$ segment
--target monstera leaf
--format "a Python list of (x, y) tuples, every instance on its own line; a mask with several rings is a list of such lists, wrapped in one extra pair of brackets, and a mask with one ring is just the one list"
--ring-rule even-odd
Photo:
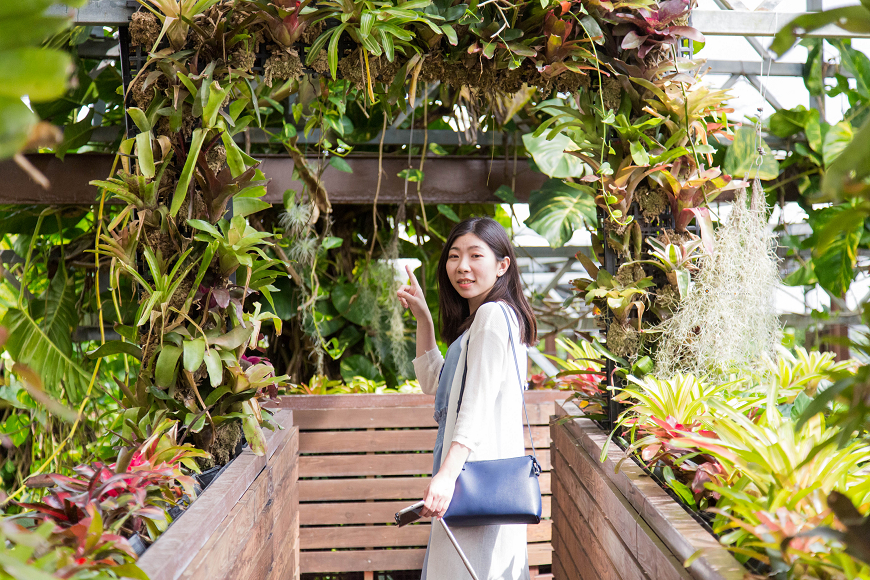
[(551, 178), (581, 177), (589, 171), (583, 160), (564, 152), (580, 149), (570, 138), (563, 134), (558, 134), (551, 140), (547, 139), (546, 132), (536, 138), (531, 132), (523, 135), (523, 143), (533, 158), (540, 171)]
[(573, 235), (574, 231), (581, 228), (586, 224), (595, 224), (597, 219), (594, 197), (594, 190), (588, 186), (564, 182), (558, 179), (548, 179), (540, 190), (535, 190), (530, 194), (529, 203), (530, 216), (524, 223), (547, 239), (552, 247), (562, 247)]

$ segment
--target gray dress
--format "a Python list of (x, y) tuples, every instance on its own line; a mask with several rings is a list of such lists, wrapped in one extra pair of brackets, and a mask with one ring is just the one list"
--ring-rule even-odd
[[(509, 342), (507, 322), (498, 303), (486, 303), (480, 307), (470, 328), (458, 341), (461, 349), (454, 368), (450, 368), (437, 349), (432, 349), (414, 360), (417, 377), (424, 392), (435, 396), (443, 379), (450, 386), (446, 413), (444, 417), (442, 462), (452, 442), (460, 443), (470, 449), (469, 461), (516, 457), (524, 454), (521, 392)], [(481, 580), (529, 580), (525, 525), (451, 528)], [(465, 580), (471, 577), (440, 525), (433, 520), (422, 579), (430, 580)], [(525, 361), (525, 347), (519, 340), (520, 333), (513, 310), (508, 308), (513, 329), (514, 345), (520, 361)], [(465, 392), (461, 412), (457, 415), (458, 394), (466, 359), (468, 367)]]

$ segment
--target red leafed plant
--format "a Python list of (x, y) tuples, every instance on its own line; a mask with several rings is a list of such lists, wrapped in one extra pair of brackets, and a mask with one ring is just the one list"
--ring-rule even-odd
[(111, 538), (103, 539), (130, 548), (122, 536), (143, 532), (153, 541), (166, 529), (170, 519), (166, 510), (176, 505), (185, 493), (191, 500), (195, 495), (193, 478), (181, 472), (182, 462), (195, 469), (194, 457), (208, 455), (188, 444), (180, 446), (175, 443), (176, 422), (164, 420), (147, 440), (134, 450), (123, 450), (116, 463), (108, 465), (98, 462), (80, 465), (74, 468), (75, 477), (53, 473), (28, 480), (29, 487), (51, 487), (40, 502), (18, 503), (23, 508), (33, 510), (35, 518), (54, 522), (63, 535), (79, 539), (85, 534), (94, 541), (87, 527), (99, 516), (100, 529), (106, 529)]

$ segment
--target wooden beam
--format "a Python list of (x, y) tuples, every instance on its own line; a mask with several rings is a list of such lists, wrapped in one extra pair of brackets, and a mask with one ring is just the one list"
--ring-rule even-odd
[[(45, 191), (11, 161), (0, 161), (0, 204), (89, 204), (95, 201), (97, 190), (88, 184), (90, 180), (105, 179), (109, 176), (114, 158), (113, 154), (68, 154), (63, 161), (50, 154), (31, 154), (26, 157), (51, 181), (51, 187)], [(422, 192), (424, 203), (466, 204), (471, 203), (496, 203), (501, 201), (492, 194), (502, 185), (510, 186), (513, 164), (500, 159), (464, 157), (434, 157), (427, 157)], [(378, 157), (346, 157), (354, 173), (344, 173), (329, 165), (322, 176), (332, 204), (370, 204), (374, 201), (378, 171)], [(292, 179), (293, 161), (287, 156), (261, 155), (263, 172), (270, 180), (265, 199), (273, 203), (282, 201), (283, 193), (289, 189), (300, 191), (303, 184)], [(405, 182), (396, 175), (409, 164), (406, 157), (384, 157), (383, 162), (383, 176), (378, 202), (388, 204), (400, 203), (405, 196)], [(540, 188), (546, 177), (530, 168), (525, 161), (517, 164), (516, 195), (521, 202), (527, 201), (531, 191)], [(415, 183), (410, 181), (407, 188), (407, 203), (419, 203)], [(419, 158), (412, 159), (412, 166), (419, 167)]]

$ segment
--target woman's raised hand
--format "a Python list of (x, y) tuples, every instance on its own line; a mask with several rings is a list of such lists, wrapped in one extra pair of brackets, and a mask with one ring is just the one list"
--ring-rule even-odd
[(410, 310), (412, 314), (418, 321), (423, 320), (428, 320), (431, 316), (423, 292), (409, 265), (405, 266), (410, 280), (410, 284), (401, 286), (397, 292), (397, 296), (403, 307)]

